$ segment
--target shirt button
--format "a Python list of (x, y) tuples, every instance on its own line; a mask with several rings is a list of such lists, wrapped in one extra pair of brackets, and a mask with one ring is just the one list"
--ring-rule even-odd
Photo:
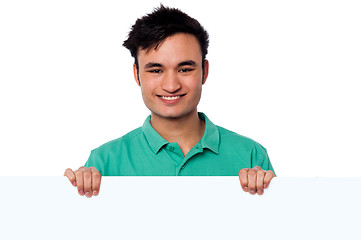
[(172, 146), (170, 146), (169, 149), (170, 151), (174, 151), (174, 147)]

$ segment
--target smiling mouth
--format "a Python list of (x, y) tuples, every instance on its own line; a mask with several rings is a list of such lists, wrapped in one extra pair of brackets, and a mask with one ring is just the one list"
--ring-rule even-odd
[(165, 100), (175, 100), (180, 98), (181, 97), (185, 96), (187, 94), (181, 94), (183, 95), (168, 96), (156, 95), (159, 97)]

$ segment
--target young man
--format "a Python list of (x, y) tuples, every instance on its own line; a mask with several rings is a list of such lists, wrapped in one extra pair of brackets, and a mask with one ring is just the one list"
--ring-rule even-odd
[(162, 5), (152, 13), (137, 20), (124, 44), (130, 51), (135, 60), (133, 67), (135, 81), (140, 86), (144, 102), (151, 114), (145, 121), (142, 127), (136, 129), (120, 138), (107, 143), (92, 151), (86, 165), (75, 171), (67, 169), (64, 174), (78, 190), (79, 194), (89, 197), (98, 195), (102, 176), (238, 176), (243, 190), (253, 194), (261, 195), (275, 175), (266, 151), (262, 146), (252, 140), (215, 125), (204, 114), (197, 111), (197, 106), (201, 97), (202, 86), (207, 80), (209, 67), (209, 63), (206, 59), (208, 44), (208, 34), (197, 21), (177, 9), (167, 8)]

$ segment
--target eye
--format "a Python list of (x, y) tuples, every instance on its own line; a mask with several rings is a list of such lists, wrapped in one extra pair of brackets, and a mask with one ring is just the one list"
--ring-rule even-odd
[(153, 70), (149, 70), (148, 72), (153, 73), (160, 73), (163, 71), (159, 69), (151, 69)]
[(182, 73), (183, 71), (183, 73), (192, 71), (195, 69), (187, 68), (183, 68), (178, 71)]

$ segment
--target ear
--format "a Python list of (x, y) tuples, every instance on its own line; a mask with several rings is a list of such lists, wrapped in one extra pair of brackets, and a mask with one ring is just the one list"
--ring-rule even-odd
[(208, 60), (204, 60), (204, 66), (203, 71), (202, 84), (205, 84), (206, 81), (208, 76), (209, 70), (209, 62)]
[(133, 70), (134, 78), (138, 86), (140, 86), (140, 83), (138, 71), (135, 62), (133, 65)]

